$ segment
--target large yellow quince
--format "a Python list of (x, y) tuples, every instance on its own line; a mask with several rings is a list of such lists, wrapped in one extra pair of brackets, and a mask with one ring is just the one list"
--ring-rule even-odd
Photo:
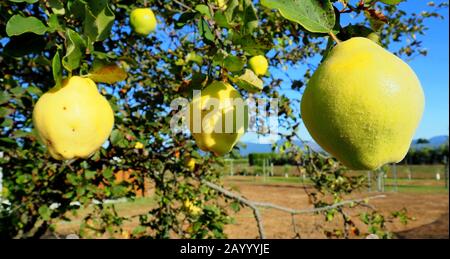
[(268, 67), (268, 63), (267, 59), (264, 56), (260, 55), (256, 55), (258, 56), (253, 56), (253, 57), (249, 59), (248, 63), (251, 69), (258, 75), (264, 75), (267, 73)]
[(326, 151), (340, 160), (343, 164), (352, 169), (373, 170), (387, 163), (401, 161), (408, 151), (412, 138), (421, 119), (424, 108), (424, 95), (419, 81), (413, 70), (402, 60), (367, 38), (356, 37), (341, 43), (334, 47), (325, 60), (314, 73), (308, 84), (301, 101), (301, 115), (306, 127), (315, 141)]
[(139, 34), (144, 36), (155, 30), (157, 25), (157, 21), (155, 16), (152, 10), (148, 8), (136, 8), (131, 12), (130, 17), (130, 23), (134, 31)]
[(196, 142), (200, 149), (211, 152), (218, 156), (228, 153), (238, 141), (245, 132), (248, 125), (248, 108), (239, 92), (228, 83), (215, 81), (201, 91), (201, 96), (194, 96), (193, 100), (190, 105), (190, 130)]
[(103, 144), (110, 134), (114, 123), (114, 116), (110, 105), (106, 99), (99, 93), (96, 85), (91, 79), (75, 76), (65, 80), (60, 88), (55, 87), (43, 95), (41, 97), (35, 105), (33, 113), (33, 123), (39, 136), (48, 149), (52, 157), (60, 160), (78, 158), (87, 158)]

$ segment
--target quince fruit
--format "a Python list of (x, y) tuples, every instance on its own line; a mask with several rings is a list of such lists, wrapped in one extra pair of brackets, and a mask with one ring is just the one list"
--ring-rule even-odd
[(147, 35), (151, 32), (155, 30), (157, 25), (157, 21), (155, 16), (152, 10), (148, 8), (136, 8), (131, 12), (130, 17), (130, 22), (131, 26), (136, 33), (146, 36)]
[(47, 147), (52, 157), (59, 160), (79, 158), (87, 158), (98, 149), (106, 140), (110, 134), (114, 123), (114, 115), (110, 105), (106, 99), (99, 93), (96, 84), (91, 79), (75, 76), (68, 79), (64, 80), (62, 86), (53, 88), (41, 96), (34, 108), (33, 113), (33, 123), (40, 138)]
[(194, 96), (193, 100), (190, 105), (189, 113), (189, 122), (190, 130), (196, 142), (200, 149), (214, 153), (217, 156), (221, 156), (229, 152), (245, 132), (248, 126), (248, 107), (239, 92), (228, 83), (215, 81), (201, 91), (201, 96)]
[(313, 138), (321, 147), (339, 160), (350, 169), (361, 170), (372, 170), (378, 168), (387, 163), (398, 162), (404, 158), (409, 148), (413, 136), (422, 116), (424, 108), (424, 94), (419, 81), (413, 70), (402, 60), (367, 38), (355, 37), (341, 43), (334, 47), (309, 81), (301, 101), (301, 115), (306, 127)]
[(267, 73), (268, 67), (268, 63), (267, 59), (264, 56), (260, 55), (259, 55), (251, 57), (248, 62), (251, 69), (258, 75), (264, 75)]

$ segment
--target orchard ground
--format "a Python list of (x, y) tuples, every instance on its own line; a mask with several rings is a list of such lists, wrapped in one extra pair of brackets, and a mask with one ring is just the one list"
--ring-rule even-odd
[[(408, 216), (414, 218), (404, 225), (397, 220), (386, 224), (389, 230), (394, 233), (396, 238), (449, 238), (449, 190), (445, 188), (444, 179), (436, 180), (435, 173), (444, 170), (444, 166), (412, 166), (407, 169), (413, 172), (413, 179), (409, 179), (403, 174), (406, 168), (398, 165), (398, 173), (399, 179), (393, 180), (389, 174), (385, 181), (385, 198), (371, 200), (370, 203), (387, 216), (392, 212), (404, 208), (408, 210)], [(308, 180), (303, 180), (295, 175), (287, 177), (281, 176), (224, 176), (224, 186), (254, 201), (268, 202), (286, 207), (297, 209), (311, 208), (304, 187), (308, 188)], [(296, 234), (293, 230), (291, 214), (270, 209), (261, 209), (266, 234), (268, 238), (294, 238)], [(339, 219), (330, 223), (324, 221), (323, 215), (308, 214), (295, 216), (296, 226), (302, 238), (324, 238), (323, 229), (331, 230), (340, 223)], [(243, 208), (237, 213), (229, 212), (235, 218), (234, 223), (227, 225), (226, 232), (229, 238), (258, 238), (257, 228), (252, 211), (247, 208)], [(120, 202), (115, 204), (117, 210), (120, 215), (131, 217), (146, 212), (156, 205), (151, 186), (146, 192), (146, 197), (137, 199), (132, 202)], [(57, 223), (56, 230), (57, 235), (63, 236), (73, 233), (77, 233), (80, 220), (90, 209), (84, 209), (76, 216), (68, 215), (73, 221)], [(375, 191), (377, 187), (372, 187), (373, 192), (366, 189), (345, 198), (361, 198), (381, 194)], [(138, 221), (136, 217), (125, 223), (124, 229), (129, 233), (136, 226)], [(353, 217), (367, 209), (360, 209), (347, 210)], [(286, 169), (276, 167), (276, 171)], [(119, 239), (127, 235), (117, 235)], [(393, 185), (397, 181), (397, 188)], [(362, 232), (366, 230), (361, 226)]]

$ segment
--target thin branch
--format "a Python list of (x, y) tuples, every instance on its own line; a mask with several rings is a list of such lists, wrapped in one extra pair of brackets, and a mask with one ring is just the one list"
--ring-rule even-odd
[(254, 205), (258, 207), (262, 207), (275, 209), (296, 215), (301, 214), (315, 213), (337, 208), (342, 207), (346, 205), (353, 204), (358, 205), (363, 204), (368, 200), (376, 199), (380, 198), (384, 198), (387, 196), (383, 195), (377, 195), (373, 196), (370, 196), (366, 198), (356, 199), (352, 200), (348, 200), (341, 202), (333, 204), (333, 205), (315, 208), (307, 209), (303, 209), (297, 210), (276, 205), (270, 203), (260, 202), (253, 202)]
[(275, 209), (289, 213), (293, 216), (295, 215), (302, 214), (315, 213), (325, 211), (332, 209), (339, 208), (351, 204), (360, 205), (365, 204), (369, 200), (381, 198), (385, 198), (387, 195), (377, 195), (359, 199), (348, 200), (333, 204), (333, 205), (316, 208), (302, 209), (298, 210), (277, 205), (271, 203), (251, 201), (245, 198), (240, 195), (227, 190), (209, 181), (204, 180), (201, 182), (210, 188), (215, 190), (221, 193), (225, 196), (236, 200), (246, 205), (253, 210), (256, 222), (257, 222), (259, 234), (261, 239), (264, 239), (265, 237), (262, 219), (259, 211), (258, 207)]
[(188, 10), (195, 12), (195, 10), (188, 6), (184, 4), (179, 1), (175, 0), (172, 1), (174, 2), (182, 7), (183, 7)]
[(297, 229), (295, 218), (295, 214), (291, 214), (291, 220), (292, 222), (293, 230), (295, 234), (294, 238), (298, 238), (301, 239), (301, 236), (298, 230)]
[(341, 43), (341, 42), (334, 33), (330, 31), (329, 34), (334, 41), (338, 44)]
[(203, 180), (202, 182), (207, 186), (221, 193), (227, 197), (234, 199), (246, 205), (252, 209), (255, 217), (255, 219), (257, 222), (259, 235), (261, 239), (265, 239), (264, 230), (261, 216), (259, 212), (259, 209), (255, 206), (253, 202), (246, 199), (239, 195), (225, 189), (211, 182)]

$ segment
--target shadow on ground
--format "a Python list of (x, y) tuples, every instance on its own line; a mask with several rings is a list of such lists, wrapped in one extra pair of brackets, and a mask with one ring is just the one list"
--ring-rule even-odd
[(436, 220), (431, 223), (427, 224), (408, 230), (395, 233), (398, 239), (449, 239), (449, 213), (443, 214)]

